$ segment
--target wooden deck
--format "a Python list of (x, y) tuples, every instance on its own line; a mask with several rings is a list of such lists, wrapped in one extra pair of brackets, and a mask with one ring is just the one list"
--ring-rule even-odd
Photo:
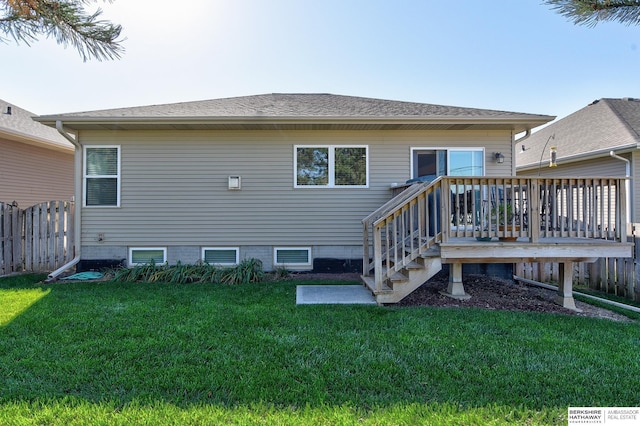
[[(399, 301), (440, 270), (442, 264), (450, 264), (450, 284), (446, 294), (452, 297), (467, 298), (462, 281), (462, 263), (479, 263), (559, 262), (560, 276), (558, 304), (575, 310), (572, 294), (571, 268), (574, 262), (592, 262), (601, 257), (631, 257), (634, 245), (627, 242), (625, 178), (453, 177), (441, 177), (430, 183), (419, 183), (405, 187), (393, 198), (363, 220), (364, 271), (363, 280), (376, 296), (379, 303), (393, 303)], [(510, 237), (514, 241), (503, 241)]]

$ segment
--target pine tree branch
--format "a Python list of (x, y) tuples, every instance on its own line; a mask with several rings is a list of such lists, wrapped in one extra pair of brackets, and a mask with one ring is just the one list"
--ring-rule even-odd
[(95, 2), (97, 0), (68, 0), (64, 1), (44, 0), (0, 0), (0, 11), (5, 13), (0, 19), (0, 31), (10, 36), (17, 42), (24, 42), (28, 45), (42, 35), (55, 38), (56, 42), (65, 46), (72, 45), (77, 50), (84, 61), (93, 58), (100, 60), (118, 58), (125, 51), (121, 44), (123, 40), (118, 40), (122, 29), (120, 25), (116, 25), (109, 22), (98, 19), (102, 12), (100, 8), (92, 14), (85, 14), (83, 5)]
[(605, 21), (617, 21), (626, 25), (640, 25), (640, 0), (544, 0), (543, 3), (551, 6), (551, 8), (567, 18), (577, 25), (585, 25), (591, 27), (595, 26), (597, 23)]

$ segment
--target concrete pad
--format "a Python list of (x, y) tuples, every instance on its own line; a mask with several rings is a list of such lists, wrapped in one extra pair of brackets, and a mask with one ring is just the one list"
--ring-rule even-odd
[(296, 289), (296, 304), (377, 304), (374, 296), (368, 289), (361, 285), (298, 285)]

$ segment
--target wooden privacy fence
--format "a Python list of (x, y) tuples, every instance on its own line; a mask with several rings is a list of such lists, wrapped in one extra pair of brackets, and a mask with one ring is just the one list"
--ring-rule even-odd
[[(640, 303), (640, 223), (631, 224), (631, 229), (628, 235), (628, 241), (635, 243), (634, 258), (613, 258), (605, 257), (599, 258), (593, 263), (574, 263), (573, 280), (575, 285), (581, 286), (611, 294), (617, 295)], [(559, 276), (559, 263), (516, 263), (515, 268), (515, 275), (528, 279), (541, 282), (558, 282)]]
[(74, 238), (73, 231), (74, 203), (67, 201), (51, 201), (32, 206), (24, 210), (19, 208), (14, 204), (0, 203), (0, 276), (18, 272), (48, 272), (58, 268), (74, 258)]

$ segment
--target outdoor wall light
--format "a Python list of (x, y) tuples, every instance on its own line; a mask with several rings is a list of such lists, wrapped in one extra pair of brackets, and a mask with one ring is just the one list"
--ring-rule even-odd
[(505, 159), (504, 155), (500, 152), (496, 152), (494, 155), (495, 161), (500, 164), (504, 163), (504, 159)]
[(241, 177), (239, 176), (229, 176), (228, 179), (228, 189), (231, 190), (240, 190), (241, 188)]

